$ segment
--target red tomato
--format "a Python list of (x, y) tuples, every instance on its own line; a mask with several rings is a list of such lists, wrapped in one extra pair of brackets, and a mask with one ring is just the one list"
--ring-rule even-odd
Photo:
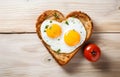
[(100, 48), (95, 44), (90, 44), (86, 46), (84, 50), (84, 54), (85, 58), (92, 62), (95, 62), (100, 58), (101, 54)]

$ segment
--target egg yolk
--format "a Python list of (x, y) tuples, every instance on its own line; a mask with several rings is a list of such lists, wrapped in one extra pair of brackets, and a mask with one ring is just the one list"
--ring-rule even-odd
[(62, 31), (60, 26), (57, 24), (53, 24), (46, 29), (47, 36), (51, 38), (55, 38), (59, 36), (60, 36)]
[(79, 33), (77, 31), (73, 30), (69, 30), (66, 34), (65, 32), (64, 39), (65, 43), (70, 46), (73, 46), (77, 45), (80, 41), (81, 37)]

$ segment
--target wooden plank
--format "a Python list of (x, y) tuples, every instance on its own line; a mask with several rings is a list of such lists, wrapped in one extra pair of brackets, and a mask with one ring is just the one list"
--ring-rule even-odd
[(99, 46), (100, 46), (102, 53), (101, 59), (97, 62), (96, 63), (92, 63), (88, 61), (84, 58), (82, 54), (82, 50), (76, 54), (74, 58), (66, 65), (62, 67), (57, 64), (45, 48), (39, 39), (36, 34), (0, 34), (0, 76), (3, 77), (80, 77), (78, 76), (85, 77), (119, 77), (120, 75), (120, 51), (120, 42), (119, 40), (120, 36), (119, 32), (118, 34), (106, 33), (101, 34), (99, 33), (94, 33), (92, 37), (89, 41), (90, 44), (90, 42), (95, 43)]
[(66, 15), (70, 12), (76, 10), (80, 10), (87, 13), (92, 19), (94, 24), (94, 31), (97, 32), (120, 32), (120, 0), (91, 0), (93, 1), (87, 0), (59, 0), (61, 1), (53, 0), (11, 0), (0, 0), (0, 32), (35, 32), (35, 25), (37, 17), (44, 11), (50, 9), (56, 9), (60, 11), (64, 14)]

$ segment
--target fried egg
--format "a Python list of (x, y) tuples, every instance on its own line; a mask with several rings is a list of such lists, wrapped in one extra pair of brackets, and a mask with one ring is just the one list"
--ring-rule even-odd
[(69, 17), (69, 18), (60, 23), (61, 22), (58, 22), (54, 20), (50, 20), (48, 19), (44, 21), (41, 25), (41, 36), (44, 42), (48, 44), (51, 48), (53, 50), (56, 52), (63, 53), (70, 53), (80, 46), (82, 45), (85, 40), (86, 36), (86, 31), (83, 24), (82, 23), (79, 19), (73, 17)]

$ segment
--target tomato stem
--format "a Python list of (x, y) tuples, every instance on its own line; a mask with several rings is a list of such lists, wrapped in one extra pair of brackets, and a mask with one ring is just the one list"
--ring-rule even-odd
[(93, 56), (96, 56), (97, 53), (93, 50), (91, 53)]

